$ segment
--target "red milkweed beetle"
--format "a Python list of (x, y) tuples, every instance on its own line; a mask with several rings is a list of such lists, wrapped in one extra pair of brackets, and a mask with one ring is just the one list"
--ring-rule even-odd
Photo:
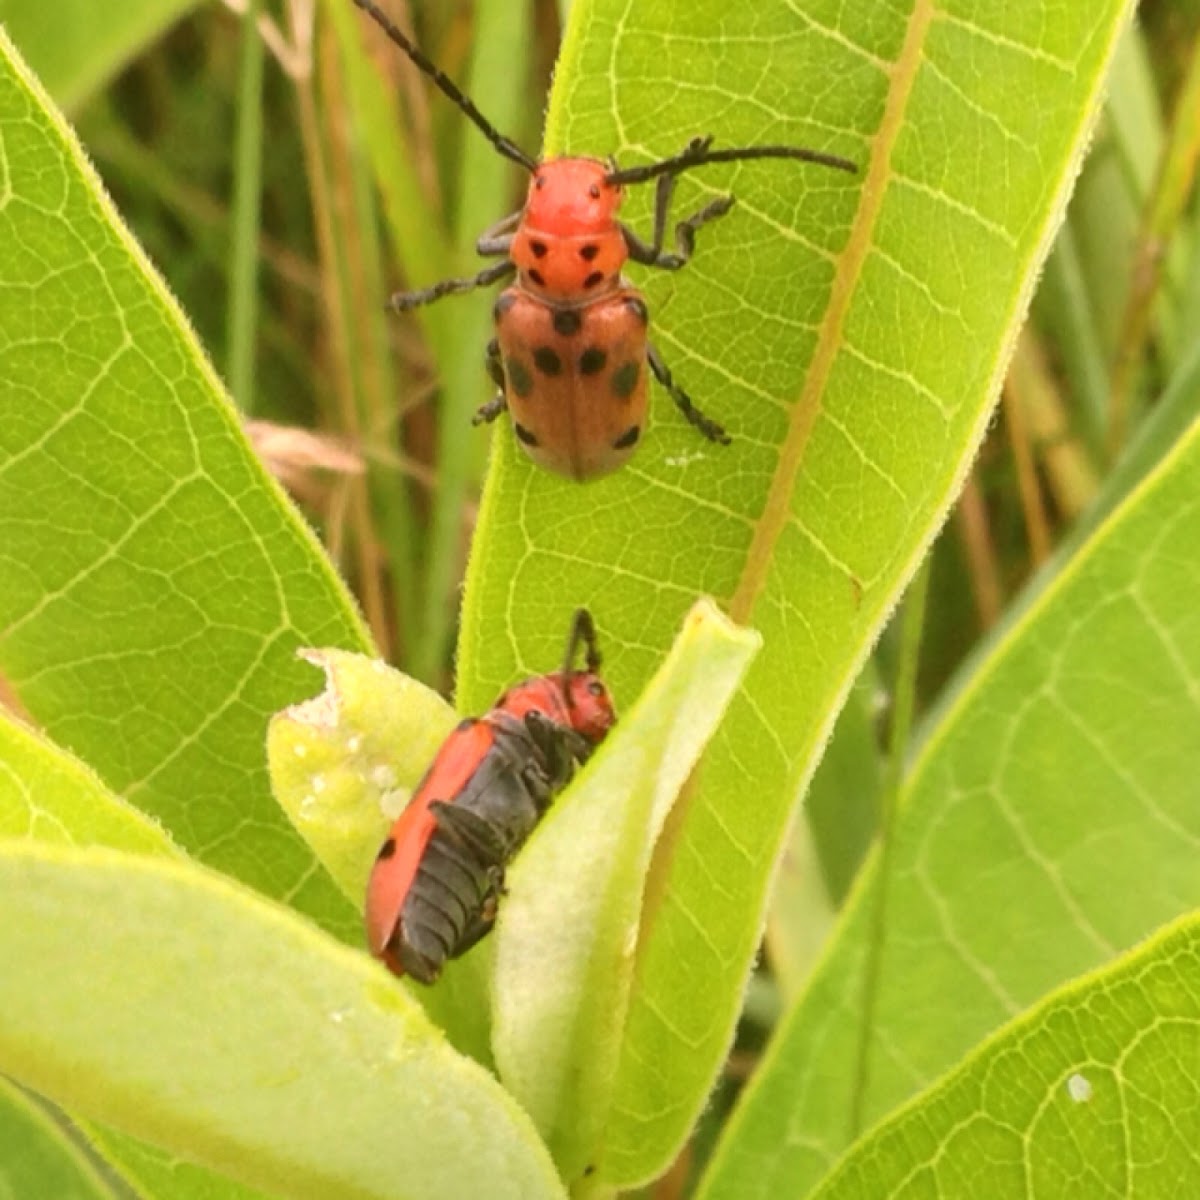
[[(368, 885), (365, 920), (369, 948), (397, 975), (406, 973), (426, 985), (436, 980), (445, 961), (463, 954), (491, 929), (503, 887), (505, 869), (557, 795), (616, 721), (611, 698), (598, 674), (600, 659), (592, 617), (585, 608), (574, 614), (562, 670), (524, 680), (503, 693), (485, 716), (462, 721), (443, 744), (377, 856)], [(585, 669), (575, 670), (574, 662), (581, 645), (585, 650)]]
[[(647, 338), (648, 312), (641, 294), (620, 275), (625, 261), (676, 271), (691, 258), (698, 229), (729, 212), (735, 198), (722, 195), (675, 225), (675, 252), (663, 250), (673, 190), (680, 173), (705, 164), (758, 159), (796, 159), (854, 173), (857, 167), (846, 159), (807, 148), (776, 145), (712, 150), (712, 136), (693, 138), (680, 154), (651, 164), (623, 169), (590, 157), (563, 157), (537, 162), (492, 126), (465, 94), (403, 34), (371, 0), (353, 0), (479, 129), (501, 155), (523, 166), (532, 176), (524, 208), (483, 233), (475, 246), (481, 256), (505, 259), (471, 277), (444, 280), (428, 288), (396, 294), (389, 303), (398, 312), (516, 275), (516, 282), (498, 297), (494, 311), (496, 335), (486, 349), (486, 367), (499, 393), (476, 413), (475, 423), (490, 422), (507, 408), (517, 440), (535, 462), (554, 473), (582, 481), (611, 473), (630, 459), (645, 427), (647, 408), (646, 366), (671, 396), (686, 419), (710, 442), (731, 442), (723, 427), (699, 411)], [(617, 218), (625, 186), (657, 179), (652, 239), (648, 243)]]

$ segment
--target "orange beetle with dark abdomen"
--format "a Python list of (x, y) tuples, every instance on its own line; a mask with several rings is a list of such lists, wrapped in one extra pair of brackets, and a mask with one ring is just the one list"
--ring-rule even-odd
[[(677, 156), (627, 170), (588, 157), (563, 157), (537, 162), (488, 123), (470, 99), (400, 31), (371, 0), (354, 0), (474, 123), (502, 155), (522, 165), (532, 176), (525, 207), (484, 234), (476, 244), (480, 255), (504, 259), (472, 276), (393, 296), (391, 306), (400, 311), (516, 275), (515, 283), (500, 295), (495, 306), (496, 336), (487, 348), (486, 365), (499, 390), (497, 396), (478, 411), (475, 422), (490, 421), (508, 409), (519, 444), (542, 468), (581, 481), (611, 473), (630, 459), (647, 423), (647, 368), (671, 396), (686, 419), (709, 441), (729, 444), (724, 428), (698, 410), (647, 338), (648, 312), (640, 293), (620, 274), (626, 260), (676, 271), (691, 258), (697, 229), (729, 212), (734, 197), (722, 195), (675, 225), (675, 251), (663, 251), (674, 186), (681, 172), (704, 164), (759, 159), (794, 159), (854, 172), (853, 162), (804, 147), (766, 146), (712, 150), (712, 137), (695, 137)], [(625, 186), (657, 179), (652, 240), (647, 243), (617, 218)]]
[[(407, 974), (427, 985), (437, 979), (446, 961), (466, 952), (493, 927), (504, 886), (505, 871), (557, 795), (604, 738), (616, 719), (611, 697), (599, 674), (600, 656), (591, 614), (581, 608), (574, 615), (562, 670), (515, 683), (482, 717), (464, 720), (446, 739), (379, 851), (368, 885), (365, 919), (369, 949), (397, 975)], [(586, 653), (583, 670), (574, 666), (580, 648)]]

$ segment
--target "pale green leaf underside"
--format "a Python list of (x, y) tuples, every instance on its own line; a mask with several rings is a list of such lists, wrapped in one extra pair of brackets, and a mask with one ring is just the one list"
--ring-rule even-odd
[(314, 539), (246, 446), (237, 419), (179, 311), (121, 225), (74, 140), (5, 41), (0, 43), (0, 410), (0, 668), (47, 733), (88, 762), (114, 792), (156, 817), (189, 852), (349, 932), (353, 917), (269, 796), (263, 749), (268, 715), (303, 695), (312, 675), (293, 655), (298, 645), (335, 644), (366, 648), (357, 614)]
[(267, 751), (273, 791), (284, 811), (351, 902), (361, 906), (370, 870), (388, 829), (406, 805), (411, 793), (458, 720), (453, 710), (436, 693), (377, 659), (338, 650), (305, 650), (301, 657), (325, 672), (325, 685), (319, 693), (274, 715), (268, 728)]
[[(85, 765), (26, 728), (0, 716), (0, 839), (82, 846), (102, 846), (144, 854), (178, 854), (165, 832), (139, 811), (111, 794)], [(148, 1196), (169, 1196), (175, 1200), (242, 1200), (249, 1192), (196, 1166), (184, 1169), (165, 1152), (102, 1128), (87, 1129), (111, 1168), (146, 1183)], [(69, 1189), (53, 1184), (49, 1177), (44, 1187), (13, 1187), (13, 1196), (71, 1196)], [(0, 1180), (3, 1164), (15, 1161), (0, 1152)]]
[(39, 0), (0, 0), (0, 23), (58, 104), (70, 110), (81, 104), (176, 19), (197, 5), (196, 0), (122, 0), (118, 3), (99, 3), (95, 0), (56, 0), (52, 5)]
[[(858, 182), (836, 173), (778, 163), (706, 170), (679, 187), (677, 215), (729, 188), (739, 201), (727, 219), (701, 233), (698, 256), (683, 272), (646, 281), (655, 338), (684, 387), (735, 436), (728, 450), (705, 444), (656, 393), (654, 424), (629, 469), (581, 489), (531, 469), (501, 431), (469, 574), (461, 660), (465, 702), (476, 705), (538, 654), (573, 606), (587, 602), (613, 637), (607, 668), (619, 700), (635, 696), (696, 593), (711, 593), (764, 634), (764, 646), (711, 749), (667, 872), (664, 901), (646, 934), (603, 1169), (611, 1179), (634, 1183), (663, 1169), (696, 1117), (727, 1045), (761, 927), (766, 889), (794, 805), (858, 666), (950, 504), (987, 420), (1009, 345), (1073, 176), (1126, 1), (999, 10), (984, 3), (883, 5), (866, 0), (734, 5), (718, 0), (578, 0), (573, 11), (551, 105), (548, 147), (639, 160), (677, 150), (694, 134), (713, 132), (724, 145), (793, 141), (833, 150), (862, 164)], [(642, 189), (628, 216), (645, 229), (650, 189)]]
[(627, 1008), (650, 856), (681, 786), (690, 774), (758, 647), (758, 637), (731, 624), (708, 600), (694, 606), (670, 653), (630, 713), (624, 714), (592, 767), (564, 799), (556, 804), (512, 869), (495, 936), (494, 1046), (501, 1079), (538, 1125), (569, 1185), (598, 1161)]
[(98, 1175), (78, 1146), (73, 1143), (40, 1104), (0, 1076), (0, 1197), (10, 1200), (113, 1200), (115, 1193)]
[(100, 845), (142, 853), (169, 853), (175, 850), (166, 834), (138, 810), (114, 797), (86, 766), (29, 729), (0, 713), (0, 839), (18, 839), (83, 846)]
[(862, 1115), (872, 1122), (945, 1070), (982, 1037), (1073, 975), (1103, 963), (1166, 921), (1200, 904), (1200, 811), (1195, 803), (1200, 757), (1200, 625), (1194, 598), (1200, 588), (1200, 425), (1194, 425), (1180, 443), (1099, 527), (976, 669), (941, 719), (912, 770), (893, 835), (882, 942), (874, 926), (880, 876), (875, 862), (808, 992), (783, 1026), (714, 1166), (704, 1200), (805, 1194), (843, 1150), (854, 1105), (864, 966), (870, 946), (878, 956)]
[(939, 1198), (969, 1195), (974, 1200), (1006, 1200), (1018, 1196), (1183, 1196), (1193, 1193), (1200, 1172), (1200, 938), (1200, 916), (1190, 916), (1106, 968), (1050, 996), (1033, 1011), (1004, 1028), (948, 1079), (926, 1092), (857, 1146), (816, 1194), (822, 1200)]
[(413, 1001), (379, 967), (253, 892), (198, 867), (116, 852), (0, 844), (0, 960), (25, 969), (0, 973), (0, 1068), (67, 1106), (284, 1197), (453, 1200), (472, 1195), (523, 1200), (564, 1195), (548, 1155), (524, 1115), (485, 1070), (454, 1052)]

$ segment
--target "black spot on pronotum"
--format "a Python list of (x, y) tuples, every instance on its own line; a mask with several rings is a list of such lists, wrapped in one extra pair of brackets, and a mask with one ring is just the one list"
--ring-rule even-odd
[(569, 337), (578, 332), (582, 324), (582, 317), (577, 311), (570, 309), (555, 309), (552, 321), (554, 330), (562, 336)]
[(504, 361), (504, 371), (509, 384), (516, 395), (521, 398), (526, 398), (532, 393), (534, 384), (533, 378), (527, 367), (517, 359), (509, 358)]
[(540, 444), (534, 432), (514, 420), (513, 425), (515, 433), (518, 439), (527, 446), (536, 447)]
[(540, 272), (535, 269), (531, 269), (529, 272), (529, 277), (532, 282), (538, 286), (544, 286), (545, 282), (544, 278)]
[(620, 449), (628, 448), (636, 444), (640, 436), (640, 426), (634, 425), (612, 443), (613, 448)]
[(556, 351), (546, 345), (535, 349), (533, 357), (535, 367), (544, 374), (550, 376), (558, 376), (562, 370), (562, 362)]
[(644, 325), (648, 324), (649, 317), (648, 310), (646, 305), (640, 296), (633, 295), (626, 297), (624, 303), (626, 308)]
[(544, 258), (548, 251), (547, 245), (543, 242), (534, 240), (530, 242), (530, 247), (535, 257), (539, 259)]
[[(457, 731), (464, 732), (472, 728), (475, 723), (475, 719), (471, 718), (465, 718), (457, 724)], [(498, 707), (503, 701), (502, 700), (496, 702)]]
[(493, 317), (494, 321), (499, 322), (502, 317), (508, 313), (517, 301), (517, 296), (511, 291), (505, 291), (498, 296), (493, 307)]
[(396, 840), (390, 836), (383, 844), (377, 856), (377, 861), (385, 861), (391, 858), (397, 849)]
[(607, 355), (605, 351), (597, 347), (588, 347), (579, 358), (579, 370), (584, 376), (594, 375), (603, 370), (607, 362)]
[(630, 398), (637, 386), (639, 374), (639, 363), (631, 361), (623, 364), (614, 372), (611, 381), (611, 388), (614, 395), (623, 400)]
[(583, 284), (584, 289), (592, 289), (605, 279), (603, 272), (596, 271), (591, 273), (584, 279)]
[(593, 261), (597, 256), (599, 252), (599, 246), (594, 243), (588, 243), (580, 248), (579, 253), (582, 259), (587, 262)]

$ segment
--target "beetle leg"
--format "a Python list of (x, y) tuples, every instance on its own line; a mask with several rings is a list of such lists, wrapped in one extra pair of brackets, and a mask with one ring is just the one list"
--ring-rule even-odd
[(447, 295), (467, 292), (493, 283), (515, 272), (516, 267), (510, 260), (490, 265), (474, 276), (469, 277), (446, 279), (427, 288), (393, 294), (386, 306), (396, 311), (405, 311), (437, 300)]
[(448, 836), (466, 849), (474, 851), (481, 860), (503, 860), (509, 849), (490, 824), (475, 813), (458, 805), (434, 799), (429, 806), (439, 826)]
[(505, 868), (499, 864), (489, 867), (487, 873), (491, 886), (488, 899), (485, 903), (485, 910), (489, 909), (494, 913), (497, 902), (497, 898), (509, 894), (506, 885), (506, 875)]
[(490, 932), (493, 927), (496, 916), (496, 909), (495, 896), (490, 906), (486, 905), (484, 910), (474, 916), (468, 921), (458, 942), (453, 957), (459, 957), (474, 946), (479, 941)]
[[(678, 172), (672, 171), (660, 176), (656, 185), (653, 237), (650, 243), (645, 242), (626, 226), (620, 226), (633, 261), (667, 270), (677, 270), (689, 260), (694, 250), (696, 232), (706, 224), (726, 214), (734, 203), (734, 197), (728, 195), (718, 197), (675, 226), (676, 253), (663, 252), (670, 207)], [(692, 144), (704, 150), (711, 139), (695, 139)]]
[(566, 730), (564, 734), (564, 742), (573, 759), (582, 766), (589, 759), (595, 748), (585, 737), (574, 730)]
[(708, 440), (724, 444), (730, 444), (731, 438), (720, 424), (704, 415), (693, 403), (688, 395), (674, 381), (670, 371), (654, 346), (647, 344), (647, 358), (652, 371), (658, 381), (667, 390), (685, 418), (701, 432)]
[(507, 407), (504, 391), (506, 383), (504, 373), (502, 359), (497, 339), (493, 338), (488, 344), (485, 351), (485, 367), (488, 374), (499, 390), (496, 396), (477, 410), (472, 419), (472, 424), (477, 425), (494, 421)]
[(507, 403), (503, 394), (499, 394), (478, 408), (472, 419), (472, 424), (477, 425), (494, 421), (507, 407)]
[(485, 367), (489, 376), (502, 393), (506, 384), (501, 355), (497, 338), (492, 338), (487, 345), (485, 352)]
[(544, 766), (538, 765), (537, 769), (542, 776), (541, 787), (546, 793), (542, 806), (549, 803), (553, 792), (570, 780), (573, 774), (576, 757), (574, 742), (579, 736), (574, 731), (559, 725), (540, 712), (535, 711), (525, 714), (524, 722), (544, 762)]
[(508, 256), (513, 238), (512, 232), (523, 214), (523, 210), (518, 210), (485, 230), (476, 241), (476, 253), (485, 257)]

